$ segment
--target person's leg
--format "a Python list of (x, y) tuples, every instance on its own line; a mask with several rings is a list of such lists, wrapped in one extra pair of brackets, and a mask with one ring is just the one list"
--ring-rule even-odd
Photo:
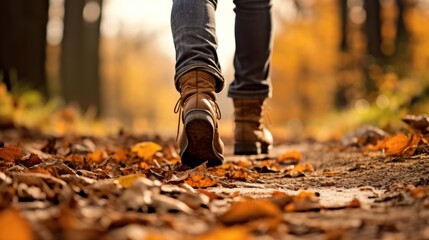
[(234, 0), (236, 17), (235, 22), (235, 34), (236, 50), (234, 58), (234, 63), (235, 73), (233, 82), (229, 85), (228, 96), (235, 99), (244, 99), (253, 98), (264, 99), (269, 97), (271, 93), (269, 76), (272, 41), (272, 21), (271, 10), (272, 4), (271, 0)]
[(218, 132), (218, 121), (220, 114), (217, 104), (215, 103), (216, 97), (216, 93), (222, 90), (224, 83), (216, 53), (217, 43), (215, 32), (215, 22), (214, 15), (217, 3), (217, 0), (174, 0), (171, 16), (171, 26), (176, 52), (176, 64), (175, 85), (181, 96), (178, 108), (179, 116), (183, 122), (184, 127), (179, 139), (180, 153), (181, 159), (183, 164), (193, 167), (197, 166), (207, 161), (207, 166), (213, 166), (222, 164), (223, 158), (223, 143), (220, 138)]
[(207, 72), (214, 76), (216, 80), (216, 92), (221, 91), (224, 85), (224, 80), (221, 73), (221, 68), (218, 60), (217, 51), (217, 39), (215, 29), (215, 12), (217, 5), (217, 0), (173, 0), (171, 16), (171, 27), (175, 48), (176, 55), (175, 76), (175, 84), (178, 91), (180, 90), (178, 79), (184, 74), (192, 70), (199, 70)]
[(236, 17), (235, 28), (236, 50), (234, 58), (234, 64), (235, 72), (234, 79), (228, 90), (228, 96), (233, 98), (234, 106), (235, 110), (234, 115), (235, 119), (234, 140), (234, 154), (253, 154), (268, 153), (272, 146), (273, 139), (271, 134), (266, 128), (264, 124), (264, 107), (265, 99), (269, 98), (271, 94), (271, 87), (269, 78), (270, 62), (272, 43), (272, 21), (271, 10), (272, 4), (271, 0), (234, 0)]

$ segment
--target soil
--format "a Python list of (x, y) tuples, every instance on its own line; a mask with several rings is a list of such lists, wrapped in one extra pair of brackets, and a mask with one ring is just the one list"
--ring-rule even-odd
[[(31, 185), (21, 174), (33, 174), (17, 163), (1, 167), (0, 177), (1, 209), (18, 209), (30, 224), (32, 234), (37, 239), (244, 239), (429, 239), (429, 157), (426, 153), (406, 158), (385, 157), (381, 152), (366, 152), (361, 148), (343, 145), (339, 142), (322, 143), (313, 141), (303, 141), (296, 143), (285, 143), (275, 146), (273, 153), (267, 156), (232, 156), (229, 143), (226, 150), (226, 163), (235, 163), (245, 160), (253, 162), (276, 159), (279, 155), (293, 149), (302, 153), (301, 163), (313, 166), (314, 170), (295, 177), (288, 176), (285, 171), (261, 170), (258, 177), (240, 180), (223, 178), (216, 185), (205, 188), (194, 188), (188, 191), (197, 194), (214, 195), (207, 203), (194, 206), (186, 198), (197, 199), (199, 195), (186, 194), (178, 188), (187, 188), (180, 184), (171, 184), (171, 174), (168, 178), (157, 177), (158, 181), (137, 183), (126, 189), (105, 182), (111, 178), (117, 179), (116, 175), (100, 177), (97, 168), (80, 169), (69, 164), (70, 174), (49, 172), (51, 177), (67, 182), (74, 194), (67, 195), (64, 186), (59, 190), (48, 179), (42, 178), (54, 192), (52, 196), (29, 193), (25, 196), (16, 190), (22, 182)], [(273, 199), (273, 193), (280, 192), (290, 196), (296, 196), (302, 191), (316, 193), (318, 206), (281, 212), (281, 219), (274, 224), (269, 224), (272, 218), (266, 216), (264, 210), (259, 217), (248, 217), (241, 221), (229, 222), (222, 220), (234, 203), (250, 199)], [(164, 145), (172, 141), (146, 136), (121, 135), (105, 139), (78, 137), (57, 139), (55, 145), (56, 154), (50, 154), (48, 159), (57, 159), (65, 156), (60, 154), (62, 148), (69, 150), (89, 139), (99, 148), (129, 147), (139, 142), (150, 140)], [(11, 130), (0, 133), (1, 146), (17, 146), (26, 154), (45, 145), (50, 137), (23, 130)], [(184, 202), (187, 206), (168, 200), (152, 200), (144, 204), (137, 202), (138, 196), (150, 196), (160, 189), (165, 196)], [(74, 174), (87, 183), (80, 185), (68, 180)], [(127, 164), (121, 165), (122, 174), (130, 171)], [(10, 191), (14, 193), (10, 201), (6, 200)], [(32, 189), (36, 191), (45, 191), (43, 187), (32, 184), (42, 190)], [(14, 183), (6, 182), (5, 177), (10, 177)], [(157, 175), (153, 173), (148, 178), (154, 180)], [(180, 177), (180, 169), (173, 173)], [(50, 170), (57, 162), (52, 163)]]

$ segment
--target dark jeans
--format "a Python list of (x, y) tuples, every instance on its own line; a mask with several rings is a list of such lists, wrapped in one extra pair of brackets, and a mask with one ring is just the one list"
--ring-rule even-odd
[[(235, 22), (235, 34), (236, 50), (234, 58), (235, 75), (233, 81), (229, 87), (228, 96), (234, 98), (267, 98), (271, 95), (269, 75), (272, 40), (272, 33), (271, 0), (234, 0), (236, 17)], [(217, 40), (215, 32), (215, 12), (218, 0), (173, 0), (173, 6), (171, 16), (171, 26), (176, 52), (176, 69), (175, 82), (177, 90), (181, 91), (177, 81), (183, 74), (191, 70), (202, 70), (210, 73), (217, 79), (216, 92), (223, 90), (224, 82), (216, 51), (217, 47)]]

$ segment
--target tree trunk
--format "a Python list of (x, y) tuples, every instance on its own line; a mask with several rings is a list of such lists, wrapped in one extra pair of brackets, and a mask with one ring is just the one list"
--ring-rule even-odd
[(347, 39), (348, 31), (347, 24), (348, 26), (348, 11), (347, 0), (338, 0), (340, 17), (340, 32), (341, 36), (340, 43), (340, 50), (344, 52), (346, 52), (348, 49)]
[(22, 0), (0, 0), (0, 30), (1, 34), (0, 41), (0, 70), (3, 74), (3, 79), (10, 90), (13, 81), (22, 81), (22, 85), (40, 90), (42, 93), (47, 94), (47, 85), (45, 73), (46, 47), (46, 27), (48, 19), (48, 14), (49, 0), (34, 0), (30, 1)]
[(382, 60), (383, 54), (382, 56), (381, 45), (382, 41), (381, 34), (381, 19), (380, 12), (381, 8), (379, 0), (364, 0), (364, 6), (367, 16), (365, 26), (365, 30), (367, 38), (367, 52), (370, 56), (374, 57), (376, 61)]
[(87, 21), (84, 19), (83, 12), (85, 5), (90, 2), (94, 2), (98, 3), (101, 9), (102, 0), (65, 0), (64, 32), (62, 45), (61, 66), (62, 91), (64, 99), (68, 102), (76, 102), (84, 109), (91, 107), (96, 107), (99, 111), (101, 108), (101, 102), (99, 68), (99, 55), (100, 23), (101, 15), (94, 21)]

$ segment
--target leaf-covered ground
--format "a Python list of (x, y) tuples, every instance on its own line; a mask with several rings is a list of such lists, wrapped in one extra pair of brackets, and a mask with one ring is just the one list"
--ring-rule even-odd
[(406, 132), (389, 135), (376, 128), (362, 128), (348, 135), (340, 142), (321, 143), (312, 141), (304, 141), (297, 143), (284, 142), (276, 145), (272, 154), (268, 156), (231, 156), (231, 149), (227, 149), (225, 165), (208, 169), (203, 165), (194, 169), (187, 169), (181, 166), (174, 141), (151, 136), (135, 136), (124, 133), (109, 138), (77, 137), (51, 137), (27, 130), (5, 129), (0, 132), (0, 239), (227, 239), (429, 239), (429, 148), (428, 125), (422, 127), (418, 124), (420, 119), (413, 118), (408, 122), (413, 130)]

